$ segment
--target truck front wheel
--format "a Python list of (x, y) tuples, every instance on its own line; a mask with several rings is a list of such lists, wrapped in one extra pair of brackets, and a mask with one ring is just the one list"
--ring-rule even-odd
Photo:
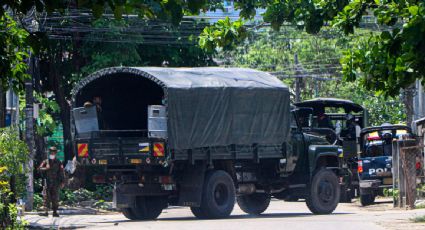
[(310, 187), (309, 195), (306, 200), (306, 203), (311, 212), (315, 214), (328, 214), (333, 212), (337, 206), (340, 198), (340, 185), (337, 176), (331, 170), (321, 169), (314, 174)]
[(254, 215), (258, 215), (264, 212), (268, 207), (270, 203), (271, 198), (269, 194), (261, 193), (253, 193), (255, 194), (246, 195), (242, 195), (237, 197), (237, 202), (242, 211), (243, 211), (248, 214)]
[(154, 196), (150, 197), (139, 196), (141, 197), (136, 197), (136, 203), (134, 208), (127, 208), (122, 210), (123, 213), (126, 218), (133, 220), (153, 220), (157, 218), (161, 213), (163, 209), (167, 206), (166, 201), (163, 197), (158, 197)]
[(375, 197), (373, 194), (362, 194), (360, 197), (360, 202), (362, 206), (365, 206), (370, 205), (374, 203)]
[(204, 183), (203, 187), (202, 198), (200, 207), (192, 208), (192, 213), (197, 217), (202, 219), (206, 219), (223, 218), (228, 217), (231, 213), (233, 209), (235, 202), (235, 189), (233, 181), (229, 174), (227, 172), (220, 170), (212, 171), (207, 173)]

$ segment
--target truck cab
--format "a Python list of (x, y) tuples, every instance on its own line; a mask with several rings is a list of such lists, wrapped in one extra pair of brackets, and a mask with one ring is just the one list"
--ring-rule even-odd
[(363, 206), (369, 205), (373, 203), (377, 195), (382, 194), (384, 188), (392, 188), (393, 184), (392, 169), (393, 141), (399, 139), (409, 139), (414, 138), (410, 128), (404, 125), (399, 125), (383, 124), (382, 126), (370, 127), (366, 128), (361, 131), (360, 140), (361, 149), (358, 160), (358, 171), (360, 190), (360, 201)]
[[(304, 120), (303, 125), (303, 129), (305, 132), (325, 137), (330, 143), (340, 146), (339, 152), (341, 167), (347, 170), (347, 173), (343, 180), (341, 191), (341, 202), (351, 202), (351, 199), (358, 194), (359, 186), (357, 172), (357, 156), (360, 151), (359, 139), (361, 129), (367, 126), (367, 110), (360, 105), (349, 100), (333, 98), (316, 98), (294, 104), (299, 107), (305, 108), (301, 120)], [(311, 109), (309, 114), (308, 108)]]

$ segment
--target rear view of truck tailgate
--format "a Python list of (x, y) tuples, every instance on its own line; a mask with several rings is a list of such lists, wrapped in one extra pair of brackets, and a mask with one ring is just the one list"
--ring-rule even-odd
[(79, 158), (86, 158), (89, 164), (94, 165), (106, 165), (110, 166), (115, 165), (127, 165), (150, 164), (159, 164), (165, 159), (165, 141), (158, 139), (152, 139), (141, 137), (102, 137), (100, 138), (79, 139), (77, 142), (77, 150)]

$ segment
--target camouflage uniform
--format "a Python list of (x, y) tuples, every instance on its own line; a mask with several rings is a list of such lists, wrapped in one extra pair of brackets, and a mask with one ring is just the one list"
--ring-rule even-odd
[(44, 205), (46, 209), (46, 212), (49, 207), (50, 207), (50, 203), (54, 214), (57, 214), (57, 212), (59, 204), (59, 190), (61, 186), (61, 185), (64, 181), (63, 165), (62, 164), (58, 159), (47, 159), (49, 160), (44, 160), (42, 164), (41, 163), (41, 167), (46, 167), (48, 163), (50, 167), (51, 168), (44, 170), (44, 174), (46, 181), (47, 187), (46, 189), (47, 195), (44, 199)]

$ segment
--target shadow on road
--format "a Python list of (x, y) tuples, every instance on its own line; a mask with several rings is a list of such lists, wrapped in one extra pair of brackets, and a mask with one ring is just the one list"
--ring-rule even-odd
[[(314, 214), (310, 213), (272, 213), (266, 214), (268, 213), (265, 214), (257, 215), (239, 214), (235, 215), (231, 215), (230, 217), (222, 219), (222, 220), (226, 220), (249, 219), (259, 219), (280, 218), (285, 218), (302, 217), (315, 216)], [(212, 219), (197, 219), (196, 217), (192, 216), (186, 216), (184, 217), (169, 217), (163, 218), (159, 217), (158, 219), (153, 221), (207, 221)], [(91, 222), (94, 223), (111, 223), (132, 222), (144, 222), (146, 221), (124, 220), (120, 220), (118, 221), (107, 221)], [(351, 213), (333, 213), (329, 215), (342, 215), (353, 214)]]

